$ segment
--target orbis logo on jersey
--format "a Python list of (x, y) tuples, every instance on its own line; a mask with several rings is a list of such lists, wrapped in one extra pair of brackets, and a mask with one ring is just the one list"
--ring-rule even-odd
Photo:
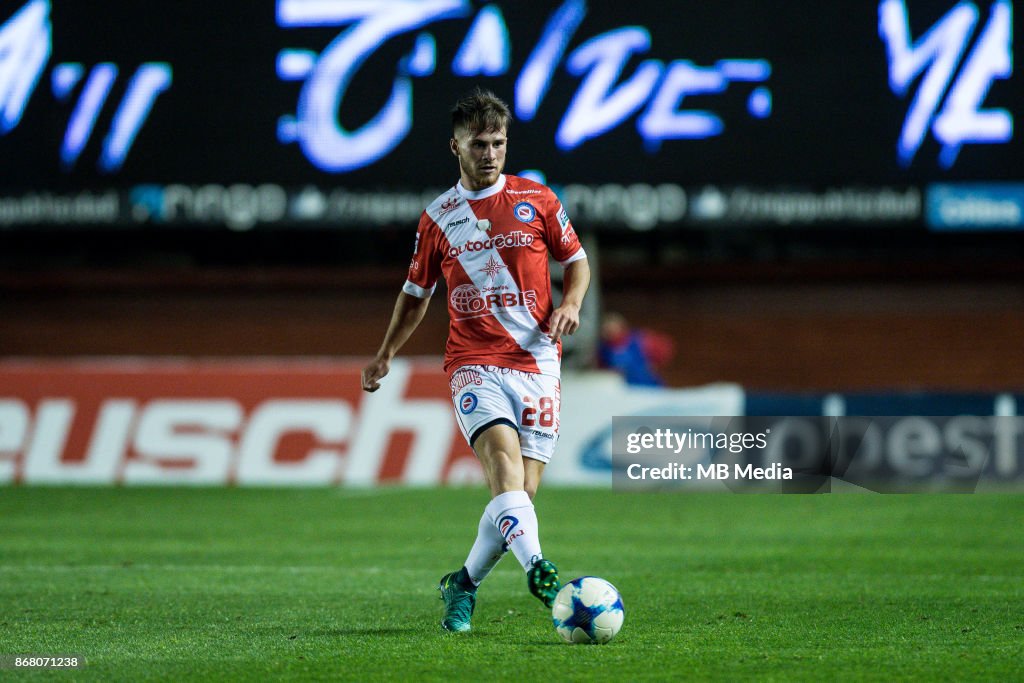
[(448, 257), (456, 258), (465, 253), (478, 252), (491, 249), (500, 249), (524, 247), (532, 245), (534, 241), (533, 235), (519, 231), (515, 231), (500, 235), (484, 240), (476, 240), (468, 241), (459, 246), (452, 246), (448, 251)]
[(473, 284), (464, 284), (454, 288), (450, 295), (450, 303), (453, 310), (460, 315), (456, 320), (464, 320), (493, 314), (493, 309), (498, 308), (510, 311), (522, 311), (527, 312), (535, 310), (537, 306), (537, 295), (535, 290), (526, 290), (521, 292), (505, 291), (490, 291), (483, 293)]

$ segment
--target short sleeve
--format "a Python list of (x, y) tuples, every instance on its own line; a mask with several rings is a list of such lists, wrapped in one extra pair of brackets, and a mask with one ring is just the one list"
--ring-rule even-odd
[(432, 295), (441, 272), (440, 251), (438, 247), (438, 230), (436, 225), (425, 211), (421, 216), (417, 230), (412, 257), (403, 291), (408, 294), (421, 298), (426, 298)]
[(549, 188), (545, 194), (545, 223), (548, 247), (553, 257), (563, 265), (567, 265), (572, 262), (587, 257), (565, 209), (554, 193)]

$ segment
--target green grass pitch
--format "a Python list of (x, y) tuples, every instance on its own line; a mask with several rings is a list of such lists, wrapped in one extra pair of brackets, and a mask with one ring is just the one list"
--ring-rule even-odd
[(1024, 499), (1007, 495), (768, 495), (620, 494), (597, 490), (542, 489), (537, 501), (545, 554), (558, 563), (564, 580), (592, 573), (616, 583), (624, 597), (627, 619), (617, 639), (606, 646), (572, 646), (561, 643), (544, 608), (528, 593), (523, 572), (512, 557), (505, 558), (481, 589), (471, 635), (442, 634), (436, 580), (463, 562), (488, 496), (482, 489), (413, 490), (89, 489), (0, 488), (0, 654), (82, 654), (88, 659), (84, 669), (61, 672), (0, 671), (9, 680), (273, 680), (290, 678), (332, 680), (614, 680), (671, 679), (1012, 680), (1024, 673)]

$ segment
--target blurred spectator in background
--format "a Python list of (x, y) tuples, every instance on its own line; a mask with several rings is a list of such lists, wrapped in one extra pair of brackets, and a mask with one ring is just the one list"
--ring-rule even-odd
[(665, 366), (674, 354), (675, 344), (669, 336), (646, 329), (632, 328), (621, 314), (614, 312), (607, 312), (602, 319), (601, 336), (598, 352), (598, 358), (600, 367), (617, 371), (622, 375), (628, 384), (646, 386), (663, 386), (664, 382), (658, 373), (659, 369)]

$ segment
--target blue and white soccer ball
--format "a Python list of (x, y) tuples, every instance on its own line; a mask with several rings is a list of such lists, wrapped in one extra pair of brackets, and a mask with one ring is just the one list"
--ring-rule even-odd
[(621, 628), (624, 618), (624, 609), (621, 597), (617, 589), (610, 583), (598, 577), (586, 576), (574, 580), (564, 585), (556, 596), (552, 606), (552, 616), (555, 627), (560, 636), (569, 643), (580, 643), (603, 644), (612, 640)]

